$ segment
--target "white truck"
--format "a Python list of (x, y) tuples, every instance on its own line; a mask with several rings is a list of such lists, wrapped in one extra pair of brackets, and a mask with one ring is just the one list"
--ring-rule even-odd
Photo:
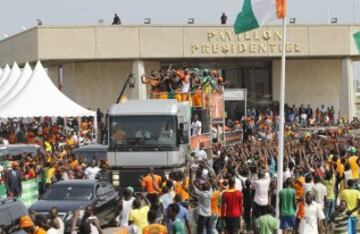
[(191, 108), (188, 102), (178, 102), (172, 99), (158, 100), (160, 99), (151, 99), (147, 100), (129, 100), (124, 103), (115, 104), (110, 107), (108, 114), (109, 115), (108, 122), (108, 146), (109, 146), (107, 158), (111, 171), (111, 181), (114, 186), (122, 188), (129, 186), (139, 185), (139, 179), (141, 175), (146, 175), (150, 167), (153, 167), (157, 174), (164, 175), (168, 175), (171, 171), (183, 169), (186, 163), (186, 157), (190, 155), (189, 148), (191, 117)]

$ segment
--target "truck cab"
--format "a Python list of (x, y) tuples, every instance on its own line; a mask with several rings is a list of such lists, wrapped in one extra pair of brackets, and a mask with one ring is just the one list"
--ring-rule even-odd
[(116, 104), (112, 105), (109, 110), (108, 127), (109, 125), (108, 144), (109, 148), (107, 158), (112, 171), (111, 179), (114, 186), (123, 188), (128, 186), (139, 185), (139, 179), (141, 175), (146, 175), (150, 167), (154, 168), (156, 173), (164, 176), (168, 175), (171, 171), (183, 169), (186, 163), (186, 157), (189, 153), (190, 124), (191, 108), (188, 102), (180, 102), (170, 99), (161, 100), (157, 99), (150, 99), (148, 100), (129, 100), (124, 103)]

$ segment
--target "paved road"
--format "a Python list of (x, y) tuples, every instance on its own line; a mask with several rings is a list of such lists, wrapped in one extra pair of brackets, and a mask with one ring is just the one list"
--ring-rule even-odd
[(108, 228), (104, 229), (104, 234), (116, 234), (116, 230), (119, 228)]

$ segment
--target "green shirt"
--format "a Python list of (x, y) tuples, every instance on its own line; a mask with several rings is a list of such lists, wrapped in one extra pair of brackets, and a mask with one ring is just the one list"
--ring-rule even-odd
[(184, 225), (181, 221), (180, 219), (176, 219), (173, 223), (172, 226), (173, 234), (186, 234), (185, 230)]
[(284, 188), (286, 189), (282, 189), (279, 193), (279, 197), (281, 202), (281, 216), (294, 216), (295, 214), (294, 200), (295, 198), (295, 190), (291, 188)]
[(325, 185), (327, 192), (327, 199), (330, 200), (335, 200), (335, 191), (334, 193), (335, 183), (336, 179), (334, 175), (330, 180), (323, 180), (323, 184)]
[(265, 215), (264, 215), (260, 217), (259, 216), (258, 222), (259, 230), (259, 234), (273, 234), (274, 231), (277, 230), (278, 226), (278, 222), (276, 218), (275, 218), (269, 214)]

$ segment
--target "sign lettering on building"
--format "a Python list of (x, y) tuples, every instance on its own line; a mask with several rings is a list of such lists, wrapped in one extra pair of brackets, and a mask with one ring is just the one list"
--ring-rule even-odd
[[(191, 53), (194, 54), (265, 54), (276, 54), (281, 53), (282, 49), (282, 31), (252, 31), (236, 35), (233, 31), (208, 31), (207, 34), (207, 38), (205, 42), (193, 42), (191, 45)], [(301, 46), (297, 43), (289, 41), (286, 44), (286, 53), (301, 53)]]

